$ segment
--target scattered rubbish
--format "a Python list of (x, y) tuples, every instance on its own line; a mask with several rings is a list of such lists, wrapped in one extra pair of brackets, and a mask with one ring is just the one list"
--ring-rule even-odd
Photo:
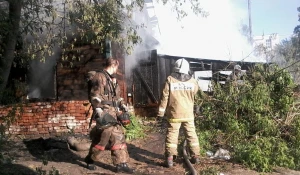
[(211, 157), (215, 154), (213, 152), (209, 151), (207, 151), (206, 154), (208, 157)]
[(220, 148), (215, 152), (215, 154), (212, 153), (214, 152), (208, 151), (207, 150), (206, 155), (211, 158), (214, 159), (220, 159), (229, 160), (231, 158), (228, 150), (227, 150)]

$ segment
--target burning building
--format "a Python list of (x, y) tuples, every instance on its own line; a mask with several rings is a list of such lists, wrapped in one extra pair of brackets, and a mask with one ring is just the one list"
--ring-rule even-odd
[[(49, 59), (46, 64), (35, 62), (31, 62), (29, 71), (24, 73), (24, 79), (21, 81), (27, 83), (27, 91), (23, 96), (21, 105), (22, 109), (18, 107), (16, 113), (12, 114), (20, 117), (17, 122), (10, 127), (8, 133), (16, 135), (36, 136), (41, 136), (57, 134), (58, 135), (69, 132), (79, 133), (87, 134), (89, 130), (88, 125), (91, 116), (90, 105), (88, 101), (87, 86), (85, 76), (88, 71), (102, 69), (102, 65), (107, 57), (107, 52), (111, 56), (119, 60), (120, 64), (117, 77), (122, 92), (121, 94), (130, 106), (134, 107), (136, 115), (154, 117), (159, 102), (162, 88), (167, 76), (171, 73), (173, 62), (182, 57), (158, 54), (154, 47), (159, 43), (150, 31), (155, 27), (157, 20), (154, 15), (150, 17), (147, 13), (142, 13), (146, 15), (136, 15), (136, 19), (148, 21), (150, 25), (149, 30), (143, 29), (139, 33), (144, 42), (136, 48), (134, 53), (130, 56), (126, 56), (120, 48), (114, 43), (110, 43), (86, 44), (80, 43), (73, 48), (65, 51), (63, 54), (58, 50), (53, 59)], [(233, 68), (234, 63), (227, 61), (223, 61), (185, 57), (191, 63), (191, 70), (195, 72), (210, 71), (211, 77), (198, 77), (199, 80), (212, 81), (217, 81), (222, 79), (222, 74), (217, 72), (223, 71), (227, 71)], [(4, 117), (10, 115), (16, 110), (13, 106), (8, 105), (0, 107), (0, 116)], [(252, 63), (241, 62), (242, 69), (246, 70)], [(151, 9), (151, 1), (146, 1), (147, 5), (147, 9)], [(19, 72), (14, 69), (13, 72)], [(21, 75), (15, 75), (16, 78)], [(104, 51), (103, 44), (105, 45)]]

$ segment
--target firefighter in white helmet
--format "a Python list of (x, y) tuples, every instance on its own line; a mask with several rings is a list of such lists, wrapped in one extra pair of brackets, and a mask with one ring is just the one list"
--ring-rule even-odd
[(235, 65), (234, 68), (233, 72), (227, 77), (227, 81), (236, 81), (240, 79), (243, 74), (242, 73), (241, 66), (239, 65)]
[(191, 163), (199, 163), (200, 150), (198, 138), (196, 134), (194, 122), (194, 115), (193, 111), (194, 103), (194, 98), (199, 89), (198, 83), (189, 73), (189, 65), (188, 61), (182, 58), (176, 61), (174, 67), (173, 73), (169, 76), (168, 76), (163, 90), (160, 104), (158, 113), (158, 117), (162, 117), (165, 115), (168, 122), (167, 134), (165, 148), (165, 155), (168, 168), (173, 166), (173, 160), (177, 155), (178, 138), (179, 134), (179, 130), (181, 126), (183, 127), (190, 150), (191, 156), (192, 156)]
[(237, 87), (244, 84), (243, 77), (246, 75), (245, 72), (242, 71), (241, 66), (237, 64), (238, 65), (235, 65), (233, 70), (232, 72), (227, 78), (226, 82), (228, 83), (232, 83), (233, 86)]

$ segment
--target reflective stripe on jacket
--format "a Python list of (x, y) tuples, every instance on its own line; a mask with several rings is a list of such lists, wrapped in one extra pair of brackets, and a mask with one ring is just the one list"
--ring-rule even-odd
[(165, 110), (166, 114), (167, 117), (170, 122), (182, 122), (189, 121), (194, 119), (193, 109), (194, 103), (194, 98), (196, 94), (199, 89), (198, 82), (193, 78), (188, 79), (190, 80), (185, 81), (181, 81), (171, 76), (168, 76), (162, 94), (161, 102), (160, 103), (159, 110), (161, 111)]

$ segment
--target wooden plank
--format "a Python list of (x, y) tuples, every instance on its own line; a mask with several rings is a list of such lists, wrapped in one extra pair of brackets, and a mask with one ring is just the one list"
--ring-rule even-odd
[(154, 95), (154, 94), (151, 89), (147, 82), (146, 82), (144, 78), (138, 69), (134, 69), (134, 70), (136, 74), (139, 78), (144, 86), (145, 90), (146, 90), (150, 98), (153, 103), (158, 103), (158, 101)]

